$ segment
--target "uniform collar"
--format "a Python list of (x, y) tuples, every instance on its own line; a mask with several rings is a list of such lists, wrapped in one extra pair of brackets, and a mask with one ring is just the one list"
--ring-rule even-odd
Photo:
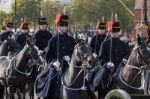
[(40, 31), (44, 32), (48, 31), (46, 29), (44, 30), (40, 29)]
[(59, 36), (62, 37), (66, 37), (68, 34), (67, 33), (61, 34), (59, 32)]

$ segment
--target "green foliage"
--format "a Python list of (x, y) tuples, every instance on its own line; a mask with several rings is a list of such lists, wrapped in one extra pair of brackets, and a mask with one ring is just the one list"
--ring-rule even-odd
[[(133, 21), (133, 17), (121, 4), (118, 0), (70, 0), (66, 7), (67, 11), (68, 15), (69, 13), (70, 25), (83, 26), (94, 26), (95, 28), (95, 25), (97, 22), (98, 17), (102, 18), (103, 16), (105, 17), (105, 21), (107, 21), (111, 19), (112, 13), (117, 13), (118, 15), (118, 20), (121, 21), (121, 26), (123, 29), (124, 30), (130, 30), (130, 29), (132, 26)], [(57, 2), (53, 2), (49, 0), (17, 0), (17, 18), (16, 16), (17, 21), (16, 23), (18, 24), (21, 18), (26, 18), (31, 25), (32, 26), (36, 26), (38, 17), (41, 17), (41, 13), (42, 11), (42, 16), (47, 18), (49, 23), (51, 27), (55, 26), (55, 16), (57, 12), (62, 12), (63, 10), (63, 4), (60, 4), (59, 0)], [(15, 21), (15, 4), (13, 4), (12, 8), (10, 13), (6, 15), (4, 12), (0, 12), (0, 24), (1, 24), (6, 20), (11, 20)], [(127, 6), (128, 8), (133, 10), (135, 0), (131, 0), (127, 2), (126, 0), (122, 0)]]
[[(95, 25), (99, 16), (102, 18), (103, 16), (105, 17), (105, 21), (107, 21), (111, 19), (112, 13), (116, 13), (118, 14), (118, 18), (121, 22), (121, 27), (125, 30), (129, 30), (131, 28), (132, 24), (133, 17), (121, 4), (118, 0), (73, 0), (73, 1), (69, 3), (67, 7), (68, 7), (68, 12), (70, 16), (72, 25), (73, 24), (76, 24), (77, 26), (81, 25), (83, 26), (87, 25), (87, 26), (91, 25)], [(131, 1), (126, 2), (126, 0), (123, 0), (126, 5), (131, 9), (133, 9), (134, 5), (134, 0), (129, 0)]]
[(1, 11), (0, 12), (0, 25), (3, 25), (4, 21), (5, 22), (7, 14), (5, 12)]
[(58, 12), (62, 12), (63, 8), (63, 7), (62, 3), (61, 5), (59, 1), (57, 2), (53, 2), (49, 0), (45, 0), (47, 1), (41, 2), (41, 5), (42, 17), (46, 17), (48, 21), (48, 22), (50, 25), (50, 27), (55, 27), (55, 17)]
[[(20, 19), (23, 18), (27, 19), (27, 20), (31, 25), (35, 25), (36, 22), (37, 24), (37, 19), (40, 15), (40, 4), (41, 0), (17, 0), (16, 11), (16, 22), (19, 23)], [(12, 7), (12, 9), (10, 13), (9, 12), (9, 16), (10, 20), (14, 20), (15, 22), (15, 2)]]

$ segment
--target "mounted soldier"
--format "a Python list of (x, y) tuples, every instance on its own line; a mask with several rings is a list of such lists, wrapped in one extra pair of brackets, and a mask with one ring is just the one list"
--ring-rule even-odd
[(28, 25), (30, 25), (26, 22), (24, 23), (20, 26), (21, 30), (21, 31), (17, 37), (16, 36), (16, 41), (20, 44), (23, 49), (26, 44), (27, 39), (30, 39), (31, 37), (29, 34), (29, 29)]
[(8, 22), (6, 26), (6, 31), (1, 34), (1, 42), (2, 42), (8, 39), (9, 38), (11, 38), (14, 33), (12, 31), (13, 27), (14, 27), (12, 22)]
[(69, 61), (71, 56), (72, 55), (75, 44), (76, 44), (74, 38), (73, 38), (67, 34), (68, 19), (68, 15), (62, 14), (63, 13), (58, 13), (56, 16), (56, 21), (58, 32), (56, 35), (57, 36), (52, 37), (52, 40), (51, 38), (48, 44), (48, 50), (46, 54), (46, 59), (47, 63), (49, 63), (53, 61), (54, 59), (57, 60), (58, 63), (62, 65), (62, 63), (64, 60)]
[[(53, 37), (49, 40), (48, 45), (48, 49), (46, 55), (46, 61), (49, 65), (47, 66), (50, 67), (44, 70), (46, 72), (43, 72), (39, 75), (46, 75), (48, 76), (39, 77), (35, 84), (36, 84), (37, 88), (36, 87), (36, 92), (37, 96), (42, 97), (45, 99), (57, 99), (58, 96), (59, 98), (60, 92), (59, 93), (61, 84), (60, 77), (61, 77), (63, 72), (68, 68), (66, 67), (70, 64), (66, 63), (69, 62), (73, 52), (75, 44), (75, 40), (72, 37), (68, 36), (67, 32), (68, 20), (68, 15), (62, 14), (63, 13), (58, 13), (56, 16), (56, 24), (58, 29), (58, 33)], [(45, 84), (39, 87), (38, 84), (40, 84), (41, 81), (44, 81), (41, 83), (45, 83)], [(56, 71), (54, 67), (58, 67), (59, 69)], [(43, 79), (45, 80), (40, 80)], [(54, 69), (51, 69), (52, 68)]]
[[(126, 43), (120, 40), (120, 22), (116, 21), (114, 21), (112, 25), (112, 30), (111, 37), (102, 43), (102, 47), (101, 47), (99, 59), (102, 66), (106, 68), (108, 68), (113, 72), (111, 73), (115, 73), (119, 65), (123, 59), (125, 57), (129, 55), (130, 54), (129, 47)], [(101, 90), (98, 91), (99, 97), (104, 97), (105, 95), (109, 90), (109, 88), (105, 88), (107, 89)]]
[(105, 40), (106, 40), (106, 23), (104, 21), (104, 19), (101, 23), (99, 20), (96, 26), (97, 31), (95, 36), (91, 39), (90, 48), (91, 46), (93, 52), (97, 57), (99, 55), (99, 51), (101, 47), (102, 42)]
[(48, 22), (47, 24), (47, 19), (45, 18), (39, 18), (38, 21), (39, 26), (39, 30), (35, 33), (35, 40), (34, 38), (36, 46), (41, 50), (43, 50), (48, 46), (48, 42), (52, 36), (52, 34), (47, 30)]

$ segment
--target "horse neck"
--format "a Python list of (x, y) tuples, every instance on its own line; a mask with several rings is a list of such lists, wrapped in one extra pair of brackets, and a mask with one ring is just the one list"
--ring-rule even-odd
[[(136, 77), (139, 71), (138, 69), (132, 68), (132, 66), (135, 67), (137, 67), (139, 64), (138, 60), (139, 61), (137, 58), (138, 58), (138, 54), (137, 53), (133, 55), (133, 54), (132, 52), (128, 60), (127, 65), (129, 65), (124, 67), (126, 68), (124, 68), (122, 73), (123, 75), (122, 76), (126, 82), (134, 81), (132, 80), (135, 78), (135, 75)], [(141, 83), (140, 80), (140, 77), (137, 77), (139, 78), (135, 80), (133, 84), (137, 83), (137, 85)], [(138, 76), (140, 76), (139, 74)], [(139, 81), (137, 81), (138, 79)]]
[[(26, 45), (16, 56), (15, 59), (16, 67), (19, 68), (21, 66), (26, 66), (27, 63), (25, 62), (28, 62), (29, 59), (24, 57), (28, 56), (26, 54), (26, 52), (28, 48)], [(25, 65), (25, 63), (26, 63), (26, 64)]]
[(79, 63), (76, 59), (75, 57), (72, 57), (70, 64), (70, 65), (66, 74), (66, 78), (65, 76), (66, 80), (67, 78), (66, 82), (67, 80), (66, 84), (69, 85), (72, 83), (75, 83), (73, 84), (74, 86), (75, 87), (79, 87), (80, 85), (80, 88), (83, 84), (84, 74), (82, 70), (81, 69), (81, 68), (74, 67), (77, 66), (78, 62)]

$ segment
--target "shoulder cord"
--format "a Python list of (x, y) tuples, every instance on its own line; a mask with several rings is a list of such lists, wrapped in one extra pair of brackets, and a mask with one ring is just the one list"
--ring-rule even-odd
[(94, 53), (96, 53), (96, 49), (98, 38), (98, 33), (96, 33), (96, 39), (94, 49)]
[[(60, 37), (59, 32), (57, 32), (57, 40), (58, 38), (57, 45), (57, 62), (59, 59), (59, 44), (60, 46), (59, 42), (60, 40), (59, 35)], [(60, 28), (59, 27), (59, 29), (60, 29)]]
[(111, 33), (110, 42), (110, 57), (109, 62), (113, 61), (112, 60), (112, 35)]

